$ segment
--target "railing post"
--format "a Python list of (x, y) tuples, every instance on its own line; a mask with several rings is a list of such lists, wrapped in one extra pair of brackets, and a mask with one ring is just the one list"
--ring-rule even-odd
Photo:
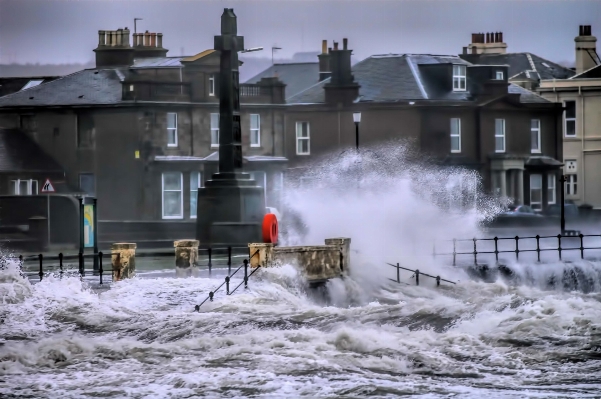
[(453, 266), (456, 266), (456, 239), (453, 239)]
[(515, 250), (516, 256), (516, 260), (520, 259), (519, 258), (519, 236), (515, 236), (515, 242), (516, 246)]
[(99, 282), (101, 286), (103, 283), (103, 260), (102, 262), (103, 256), (103, 252), (98, 252), (98, 259), (99, 271), (98, 269), (99, 275)]
[(209, 275), (211, 275), (212, 269), (212, 249), (210, 246), (208, 249), (208, 263)]
[(226, 289), (226, 295), (230, 295), (230, 277), (228, 276), (225, 277)]
[(477, 265), (477, 239), (475, 238), (473, 238), (474, 250), (474, 265), (478, 266)]
[(498, 254), (499, 256), (498, 245), (498, 237), (496, 236), (495, 235), (494, 240), (495, 250), (494, 250), (496, 262), (498, 263), (499, 259)]
[(22, 267), (23, 263), (23, 255), (19, 255), (19, 264), (20, 262), (19, 266)]
[(79, 272), (81, 277), (85, 277), (85, 269), (83, 252), (80, 251), (79, 254)]
[(558, 251), (559, 259), (560, 261), (562, 260), (562, 256), (561, 239), (562, 235), (560, 234), (557, 235), (558, 241)]
[(245, 289), (248, 288), (248, 260), (246, 259), (245, 258), (243, 262), (244, 264), (244, 281)]
[(400, 265), (401, 264), (397, 263), (396, 268), (397, 279), (397, 283), (400, 283)]
[(581, 259), (584, 259), (584, 252), (583, 241), (583, 237), (584, 237), (582, 233), (580, 235), (579, 233), (580, 241), (580, 245)]
[(440, 286), (440, 280), (441, 280), (440, 276), (437, 276), (436, 278), (436, 282), (437, 286)]
[(232, 247), (230, 246), (228, 246), (228, 274), (232, 273), (231, 272), (232, 258)]
[(63, 272), (63, 254), (62, 252), (58, 254), (59, 260), (59, 268), (60, 270), (59, 275), (62, 280)]
[(43, 255), (41, 254), (38, 255), (39, 261), (39, 272), (38, 274), (40, 278), (40, 281), (42, 281), (43, 277)]
[(209, 298), (211, 302), (213, 301), (214, 293), (212, 290), (209, 294)]
[(536, 235), (536, 242), (537, 248), (536, 246), (537, 255), (537, 259), (539, 263), (540, 261), (540, 251), (541, 253), (540, 246), (540, 236), (538, 235)]
[(415, 275), (416, 285), (419, 286), (419, 277), (420, 273), (418, 269), (415, 270)]

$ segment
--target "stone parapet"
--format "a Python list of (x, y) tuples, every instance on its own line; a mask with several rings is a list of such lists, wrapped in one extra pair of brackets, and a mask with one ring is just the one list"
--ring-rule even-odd
[(339, 277), (345, 273), (348, 273), (348, 267), (350, 259), (350, 238), (334, 238), (325, 240), (326, 245), (283, 247), (278, 247), (273, 244), (253, 243), (249, 244), (250, 251), (251, 255), (250, 264), (252, 268), (260, 267), (275, 267), (289, 264), (299, 269), (304, 278), (310, 282), (315, 281), (324, 281), (333, 278)]
[(114, 282), (134, 277), (135, 273), (135, 252), (137, 247), (135, 243), (114, 243), (111, 247), (113, 280)]

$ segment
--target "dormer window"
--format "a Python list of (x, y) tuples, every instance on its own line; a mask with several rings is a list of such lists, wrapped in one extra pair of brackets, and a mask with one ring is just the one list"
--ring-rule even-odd
[(466, 91), (466, 65), (453, 65), (453, 91)]
[(496, 71), (496, 74), (495, 79), (498, 80), (503, 80), (504, 78), (504, 76), (503, 71)]
[(209, 77), (209, 96), (215, 96), (215, 75), (213, 74), (212, 73)]

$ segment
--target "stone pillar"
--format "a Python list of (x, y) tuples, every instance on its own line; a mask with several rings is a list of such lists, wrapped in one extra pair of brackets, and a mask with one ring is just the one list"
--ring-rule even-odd
[(275, 244), (261, 243), (248, 243), (250, 255), (249, 263), (251, 268), (255, 268), (259, 266), (264, 267), (271, 267), (275, 266), (274, 251)]
[(523, 175), (524, 171), (522, 169), (518, 169), (520, 170), (517, 170), (517, 199), (520, 205), (524, 205), (524, 184)]
[(507, 196), (506, 179), (507, 181), (506, 175), (506, 171), (504, 170), (502, 170), (498, 172), (500, 176), (500, 195), (501, 197), (505, 197)]
[(197, 264), (199, 241), (197, 240), (177, 240), (179, 241), (174, 241), (175, 253), (176, 276), (180, 277), (197, 276), (198, 272)]
[(351, 238), (332, 238), (328, 239), (325, 239), (325, 245), (338, 245), (342, 254), (342, 258), (341, 271), (345, 273), (349, 273), (350, 259), (350, 248)]
[(137, 247), (135, 243), (114, 243), (111, 247), (113, 279), (113, 282), (119, 281), (128, 278), (134, 277), (135, 273), (135, 252)]

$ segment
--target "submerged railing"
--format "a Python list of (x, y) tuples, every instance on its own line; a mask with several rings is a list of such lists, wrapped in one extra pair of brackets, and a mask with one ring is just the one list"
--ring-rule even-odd
[[(471, 257), (470, 261), (477, 265), (480, 259), (494, 257), (494, 262), (500, 262), (499, 256), (503, 254), (514, 254), (516, 260), (520, 260), (520, 255), (526, 253), (536, 254), (536, 261), (541, 263), (541, 254), (551, 252), (557, 252), (558, 260), (563, 261), (565, 251), (578, 251), (580, 259), (585, 259), (586, 251), (601, 251), (601, 234), (592, 235), (574, 234), (573, 233), (543, 236), (538, 235), (521, 237), (520, 236), (464, 239), (454, 239), (444, 241), (452, 244), (452, 252), (437, 252), (436, 242), (433, 246), (432, 256), (436, 257), (445, 256), (452, 257), (452, 265), (457, 266), (458, 258)], [(599, 245), (593, 246), (593, 239), (599, 239)], [(548, 245), (541, 245), (543, 241), (555, 243)], [(468, 251), (465, 244), (469, 245)]]
[[(212, 302), (216, 293), (220, 289), (225, 285), (226, 287), (226, 295), (232, 295), (243, 283), (245, 289), (248, 288), (248, 280), (255, 272), (261, 268), (260, 264), (249, 275), (248, 270), (249, 260), (244, 258), (243, 264), (238, 267), (234, 272), (225, 277), (224, 282), (215, 289), (210, 291), (206, 299), (199, 304), (195, 306), (195, 311), (199, 312), (201, 306), (208, 301)], [(241, 283), (240, 283), (230, 292), (230, 279), (243, 267), (244, 269), (244, 277)], [(258, 249), (257, 251), (250, 256), (250, 260), (259, 253)]]
[[(46, 255), (42, 254), (25, 256), (21, 255), (4, 257), (4, 259), (18, 261), (22, 273), (28, 278), (37, 275), (41, 282), (47, 272), (58, 271), (60, 279), (66, 272), (64, 265), (66, 260), (73, 260), (77, 259), (78, 263), (77, 272), (81, 278), (86, 277), (86, 273), (91, 273), (99, 278), (99, 284), (103, 286), (104, 280), (104, 271), (103, 260), (105, 255), (102, 251), (95, 254), (85, 254), (81, 252), (77, 254), (66, 254), (60, 253), (56, 255)], [(220, 247), (198, 248), (199, 254), (204, 252), (207, 256), (203, 259), (199, 258), (199, 262), (194, 263), (196, 267), (207, 267), (210, 276), (213, 266), (227, 266), (230, 274), (232, 266), (232, 257), (236, 254), (248, 253), (248, 247), (229, 247)], [(134, 257), (138, 258), (161, 257), (175, 257), (175, 250), (171, 251), (151, 251), (137, 252)], [(38, 272), (28, 272), (23, 270), (23, 266), (25, 261), (38, 261)], [(215, 255), (227, 255), (227, 260), (226, 264), (219, 264), (215, 263)], [(86, 270), (85, 259), (93, 259), (92, 265), (99, 267)], [(112, 272), (112, 264), (109, 270)], [(241, 249), (245, 251), (235, 251)]]
[(390, 263), (385, 263), (388, 265), (396, 268), (396, 279), (388, 279), (401, 284), (400, 274), (400, 270), (409, 271), (415, 273), (409, 278), (414, 278), (417, 286), (421, 285), (420, 284), (420, 276), (423, 276), (435, 279), (437, 284), (435, 285), (440, 286), (441, 282), (445, 282), (453, 284), (457, 284), (455, 282), (441, 278), (440, 276), (435, 276), (425, 273), (419, 271), (419, 269), (412, 269), (401, 267), (399, 263), (395, 265)]

